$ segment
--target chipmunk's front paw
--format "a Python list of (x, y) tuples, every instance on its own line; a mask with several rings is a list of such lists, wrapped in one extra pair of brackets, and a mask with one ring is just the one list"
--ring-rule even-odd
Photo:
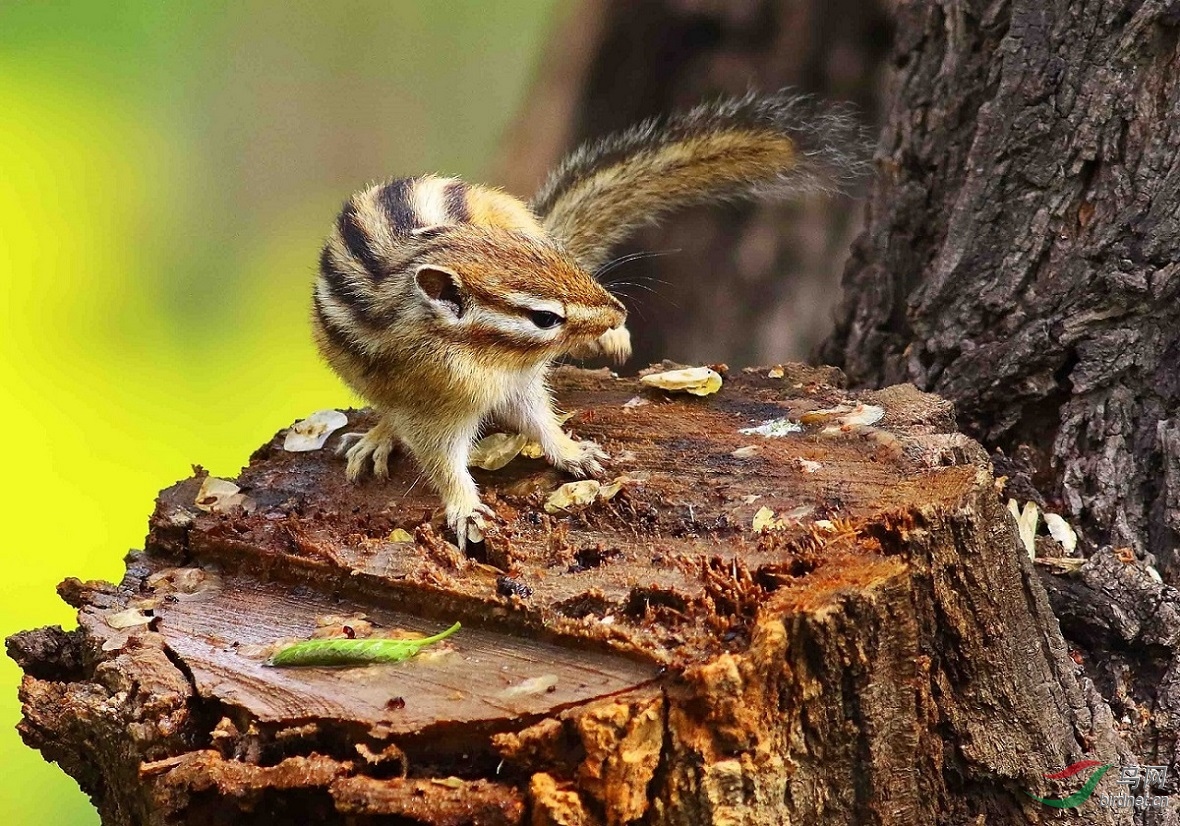
[(490, 507), (478, 502), (447, 506), (445, 510), (445, 516), (448, 527), (455, 533), (457, 547), (465, 554), (468, 542), (482, 542), (486, 531), (489, 525), (496, 517), (495, 513)]
[(606, 357), (618, 364), (622, 364), (630, 358), (632, 350), (630, 333), (626, 326), (621, 326), (607, 331), (590, 343), (583, 344), (571, 350), (570, 355), (580, 359), (588, 359), (600, 357)]
[(632, 351), (631, 336), (626, 326), (622, 326), (609, 330), (600, 336), (597, 342), (603, 353), (617, 364), (622, 364), (630, 358)]
[(388, 429), (379, 424), (362, 435), (347, 434), (342, 438), (339, 451), (344, 451), (347, 458), (346, 476), (349, 481), (355, 483), (362, 477), (371, 459), (373, 474), (377, 479), (388, 479), (388, 459), (396, 444), (396, 439)]
[(601, 477), (605, 472), (601, 463), (610, 457), (595, 443), (588, 441), (578, 441), (570, 440), (569, 444), (563, 451), (563, 455), (554, 464), (561, 469), (578, 478)]

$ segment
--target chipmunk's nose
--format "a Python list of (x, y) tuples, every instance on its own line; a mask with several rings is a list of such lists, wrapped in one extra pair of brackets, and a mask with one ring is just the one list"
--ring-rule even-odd
[(592, 335), (597, 336), (605, 332), (622, 326), (626, 318), (626, 309), (621, 305), (616, 306), (610, 305), (601, 307), (593, 314), (593, 318), (588, 330)]
[(592, 282), (592, 293), (586, 300), (569, 303), (567, 307), (572, 332), (578, 335), (597, 337), (608, 330), (617, 328), (625, 322), (627, 312), (623, 303), (599, 285)]

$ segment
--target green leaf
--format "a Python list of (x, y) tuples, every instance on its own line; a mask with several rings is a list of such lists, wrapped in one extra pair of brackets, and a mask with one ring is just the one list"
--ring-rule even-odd
[(345, 666), (400, 662), (412, 657), (423, 648), (445, 639), (460, 629), (461, 624), (457, 621), (449, 628), (435, 635), (418, 639), (388, 639), (384, 638), (350, 639), (317, 639), (296, 643), (279, 650), (267, 661), (268, 665), (278, 667), (303, 666)]

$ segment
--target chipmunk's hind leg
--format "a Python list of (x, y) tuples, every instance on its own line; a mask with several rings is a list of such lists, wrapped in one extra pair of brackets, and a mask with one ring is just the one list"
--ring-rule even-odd
[(341, 441), (337, 453), (344, 453), (347, 458), (346, 475), (349, 481), (355, 483), (363, 476), (371, 460), (373, 475), (379, 479), (388, 479), (388, 459), (399, 441), (393, 423), (388, 416), (383, 415), (378, 421), (376, 425), (364, 434), (347, 434)]

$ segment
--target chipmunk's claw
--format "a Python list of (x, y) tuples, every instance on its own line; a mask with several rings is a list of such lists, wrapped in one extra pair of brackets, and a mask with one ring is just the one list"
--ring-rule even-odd
[(387, 479), (389, 474), (388, 467), (389, 456), (395, 449), (397, 442), (396, 438), (388, 427), (380, 423), (362, 435), (350, 433), (343, 435), (337, 453), (344, 452), (347, 459), (346, 476), (349, 482), (356, 483), (363, 476), (371, 459), (373, 475), (379, 479)]
[(603, 476), (605, 471), (601, 463), (609, 459), (609, 455), (593, 442), (587, 441), (571, 441), (571, 446), (559, 460), (553, 464), (577, 478), (597, 478)]
[(455, 533), (457, 545), (461, 553), (466, 553), (468, 542), (482, 542), (488, 527), (496, 518), (495, 511), (480, 502), (473, 505), (465, 505), (447, 506), (445, 513), (445, 517), (448, 527)]

